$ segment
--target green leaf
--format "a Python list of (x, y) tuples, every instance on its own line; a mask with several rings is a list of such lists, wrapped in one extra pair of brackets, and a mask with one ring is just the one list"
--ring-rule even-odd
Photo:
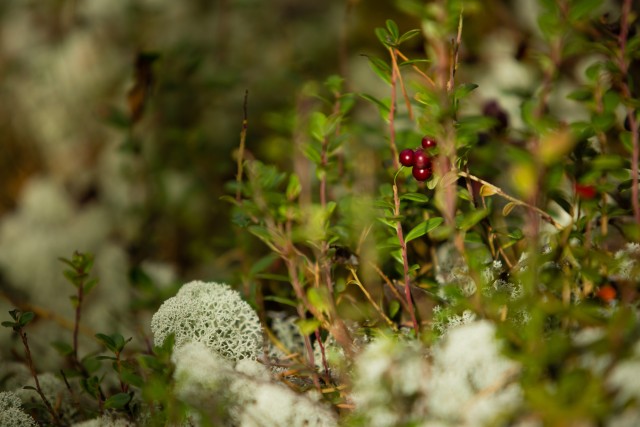
[(289, 277), (285, 275), (266, 273), (259, 273), (255, 275), (256, 278), (261, 279), (278, 281), (285, 282), (290, 282), (290, 278)]
[(585, 75), (589, 80), (594, 81), (598, 78), (603, 68), (604, 63), (600, 62), (596, 62), (588, 67), (585, 71)]
[(320, 322), (314, 318), (309, 319), (297, 319), (296, 323), (302, 335), (308, 336), (312, 333), (320, 326)]
[(104, 403), (104, 409), (119, 409), (125, 407), (131, 400), (132, 396), (128, 393), (119, 393), (112, 396), (107, 399)]
[(577, 101), (585, 101), (592, 100), (593, 98), (593, 90), (588, 88), (581, 88), (570, 93), (567, 97), (569, 99)]
[(594, 129), (599, 132), (605, 132), (609, 130), (615, 123), (616, 118), (613, 113), (603, 113), (605, 114), (600, 114), (592, 116), (592, 124)]
[(377, 220), (386, 225), (394, 230), (396, 229), (397, 225), (398, 224), (394, 221), (391, 221), (384, 217), (376, 217)]
[(595, 10), (601, 5), (603, 0), (574, 0), (571, 5), (569, 12), (569, 20), (573, 22), (577, 21), (585, 17), (590, 13)]
[(399, 34), (399, 29), (397, 25), (393, 20), (387, 18), (386, 23), (386, 27), (394, 42), (398, 42), (397, 41), (400, 35)]
[(388, 116), (390, 109), (389, 105), (388, 105), (374, 97), (366, 94), (359, 94), (359, 96), (373, 103), (378, 106), (381, 115), (384, 116)]
[(398, 44), (400, 44), (418, 35), (421, 31), (418, 29), (413, 29), (408, 31), (401, 36), (400, 36), (398, 40)]
[(109, 360), (116, 361), (117, 359), (116, 357), (112, 356), (96, 356), (96, 360)]
[(334, 74), (335, 75), (331, 75), (325, 80), (324, 85), (333, 93), (340, 93), (342, 90), (344, 79), (344, 78), (338, 75)]
[(126, 367), (120, 372), (120, 376), (123, 382), (140, 388), (144, 386), (144, 381), (142, 377), (131, 370), (131, 368)]
[(512, 229), (508, 235), (509, 238), (516, 240), (520, 240), (524, 238), (524, 234), (522, 230), (520, 229)]
[(426, 59), (413, 59), (411, 60), (404, 61), (398, 64), (399, 66), (412, 65), (420, 63), (429, 63), (433, 61)]
[(228, 195), (224, 195), (219, 197), (219, 200), (223, 201), (228, 202), (237, 206), (241, 205), (240, 204), (234, 197)]
[(318, 141), (321, 142), (324, 140), (325, 134), (325, 128), (327, 121), (327, 117), (322, 113), (317, 111), (313, 112), (310, 118), (309, 126), (311, 135)]
[(435, 178), (433, 178), (427, 181), (427, 188), (430, 190), (434, 190), (437, 185), (439, 181), (439, 179)]
[(271, 248), (275, 250), (275, 246), (274, 246), (272, 241), (272, 237), (267, 228), (262, 226), (255, 225), (249, 227), (248, 230)]
[(116, 353), (117, 349), (117, 348), (116, 344), (113, 339), (109, 336), (101, 333), (97, 333), (96, 335), (95, 333), (95, 338), (111, 351)]
[(300, 181), (298, 177), (295, 173), (292, 173), (289, 178), (289, 180), (286, 191), (286, 196), (288, 200), (292, 201), (297, 198), (301, 191), (301, 186)]
[(604, 95), (602, 100), (605, 112), (614, 114), (621, 101), (620, 93), (612, 90), (608, 90)]
[(391, 46), (392, 42), (391, 35), (383, 28), (377, 27), (374, 31), (376, 36), (381, 43), (386, 46)]
[(77, 287), (78, 285), (78, 276), (76, 272), (72, 270), (64, 270), (63, 273), (64, 277), (71, 283), (75, 286)]
[(472, 91), (476, 89), (478, 86), (477, 84), (469, 83), (459, 85), (455, 90), (454, 93), (454, 97), (457, 101), (458, 100), (462, 99), (469, 95)]
[(278, 258), (277, 254), (270, 253), (253, 263), (249, 271), (249, 276), (252, 277), (259, 273), (263, 272), (267, 268), (272, 265), (274, 261)]
[(0, 324), (4, 327), (9, 327), (14, 328), (20, 325), (16, 322), (4, 321)]
[(93, 278), (86, 282), (84, 286), (84, 292), (86, 296), (98, 283), (98, 279), (97, 278)]
[(408, 200), (413, 201), (419, 203), (427, 203), (430, 199), (425, 195), (421, 193), (409, 192), (411, 193), (406, 193), (400, 196), (400, 200)]
[(602, 171), (607, 170), (613, 170), (618, 169), (623, 167), (624, 162), (621, 156), (610, 154), (602, 154), (593, 159), (591, 164), (591, 168)]
[(51, 344), (52, 346), (60, 355), (65, 356), (71, 355), (73, 352), (73, 348), (68, 343), (61, 341), (53, 341)]
[(405, 239), (405, 243), (420, 237), (426, 234), (436, 228), (444, 222), (444, 219), (440, 217), (435, 217), (427, 220), (415, 227), (406, 235)]
[(384, 61), (379, 58), (366, 55), (368, 59), (370, 66), (375, 73), (384, 81), (389, 84), (391, 83), (391, 67)]
[(84, 378), (81, 380), (81, 384), (84, 390), (90, 395), (95, 398), (97, 398), (99, 394), (99, 386), (100, 382), (96, 375), (88, 378)]
[(266, 301), (271, 301), (286, 305), (288, 305), (292, 307), (297, 308), (297, 303), (294, 301), (290, 299), (282, 297), (271, 295), (269, 295), (262, 298)]
[(119, 333), (115, 333), (111, 335), (111, 337), (115, 344), (115, 346), (118, 352), (122, 351), (127, 342), (131, 341), (132, 338), (129, 338), (129, 339), (125, 341), (124, 337), (120, 334)]
[(321, 148), (315, 143), (306, 144), (303, 148), (303, 154), (312, 162), (319, 165), (322, 161), (321, 152)]
[(481, 209), (469, 212), (464, 215), (456, 217), (456, 224), (458, 228), (465, 231), (468, 230), (474, 226), (489, 214), (489, 209)]
[(307, 297), (311, 305), (320, 311), (326, 313), (328, 312), (330, 307), (329, 298), (326, 288), (310, 288), (307, 292)]
[(397, 314), (400, 308), (400, 303), (396, 300), (391, 300), (389, 304), (389, 317), (392, 318)]
[(399, 249), (391, 252), (390, 255), (395, 259), (398, 264), (403, 265), (404, 263), (403, 256), (402, 258), (402, 253), (401, 249)]
[(35, 317), (35, 313), (31, 312), (25, 312), (20, 316), (18, 321), (21, 326), (25, 326), (29, 324)]

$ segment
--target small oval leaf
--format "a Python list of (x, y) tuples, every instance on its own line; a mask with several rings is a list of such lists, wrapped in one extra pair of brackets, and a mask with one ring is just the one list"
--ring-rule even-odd
[(409, 193), (406, 193), (401, 196), (400, 195), (400, 200), (408, 200), (413, 201), (419, 203), (425, 203), (429, 201), (429, 198), (425, 195), (421, 193), (418, 193), (413, 192)]
[(112, 408), (117, 409), (125, 407), (131, 400), (131, 396), (127, 393), (119, 393), (112, 396), (107, 399), (104, 403), (104, 409), (108, 409)]
[(488, 197), (493, 195), (497, 193), (498, 189), (495, 187), (491, 185), (483, 184), (480, 190), (480, 195), (483, 197)]
[(502, 214), (505, 217), (509, 215), (510, 213), (518, 204), (514, 202), (509, 202), (503, 207)]
[(409, 243), (408, 242), (424, 235), (436, 228), (444, 222), (443, 218), (439, 217), (434, 217), (436, 218), (431, 218), (415, 227), (406, 235), (405, 239), (405, 243)]

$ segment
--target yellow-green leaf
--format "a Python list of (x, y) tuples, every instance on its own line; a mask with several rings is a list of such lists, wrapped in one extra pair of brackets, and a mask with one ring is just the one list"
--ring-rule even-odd
[(302, 335), (309, 335), (315, 331), (320, 325), (320, 322), (314, 318), (309, 319), (300, 319), (296, 321), (296, 323)]
[(483, 184), (480, 190), (480, 195), (483, 197), (488, 197), (493, 195), (497, 193), (499, 191), (498, 190), (495, 186), (491, 185)]
[(577, 141), (575, 139), (568, 130), (553, 132), (546, 135), (541, 138), (539, 148), (539, 156), (543, 163), (548, 165), (560, 160), (571, 151)]
[(502, 213), (505, 217), (509, 215), (510, 213), (518, 204), (514, 202), (508, 202), (503, 208)]

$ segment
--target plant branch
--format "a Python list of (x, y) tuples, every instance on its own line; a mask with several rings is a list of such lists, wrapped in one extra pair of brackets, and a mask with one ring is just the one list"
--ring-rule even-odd
[(461, 44), (462, 31), (463, 25), (463, 8), (461, 7), (458, 24), (457, 31), (457, 35), (455, 40), (453, 43), (453, 48), (452, 57), (450, 63), (450, 73), (446, 89), (449, 93), (453, 90), (459, 55), (459, 48)]
[[(395, 141), (395, 129), (394, 125), (396, 102), (396, 86), (397, 72), (395, 67), (392, 67), (391, 78), (391, 97), (389, 113), (389, 126), (390, 138), (389, 140), (394, 169), (398, 170), (400, 166), (398, 157), (398, 153)], [(392, 62), (395, 62), (395, 50), (390, 49), (390, 53), (392, 57)]]
[[(411, 294), (408, 257), (407, 252), (406, 244), (404, 239), (401, 221), (398, 220), (396, 228), (397, 235), (401, 249), (403, 263), (403, 267), (405, 287), (405, 297), (414, 329), (417, 337), (419, 337), (420, 332), (414, 308)], [(400, 203), (397, 186), (394, 180), (393, 189), (394, 201), (395, 209), (394, 214), (396, 217), (400, 216)]]
[[(632, 181), (631, 193), (633, 213), (636, 224), (640, 224), (640, 214), (639, 185), (638, 181), (639, 177), (638, 163), (640, 156), (639, 125), (636, 115), (635, 108), (628, 102), (626, 107), (632, 141), (631, 177)], [(625, 59), (625, 54), (629, 29), (629, 24), (628, 20), (632, 7), (632, 0), (624, 0), (622, 8), (619, 38), (619, 45), (620, 49), (618, 61), (618, 66), (621, 73), (621, 91), (624, 99), (628, 101), (632, 100), (632, 94), (628, 82), (629, 63)]]
[(413, 120), (413, 112), (409, 96), (408, 96), (400, 70), (398, 65), (396, 56), (398, 51), (394, 48), (389, 48), (390, 55), (391, 53), (392, 66), (399, 80), (403, 96), (408, 112), (410, 120)]
[(23, 345), (25, 349), (25, 353), (27, 364), (31, 374), (34, 379), (36, 390), (45, 405), (53, 420), (55, 425), (63, 425), (63, 424), (58, 415), (49, 401), (43, 392), (36, 372), (31, 354), (30, 348), (28, 343), (27, 336), (22, 327), (13, 329), (20, 335)]
[(375, 309), (385, 321), (392, 330), (397, 331), (397, 327), (391, 319), (387, 316), (379, 305), (375, 301), (367, 290), (361, 282), (357, 274), (356, 270), (352, 267), (348, 267), (353, 277), (353, 282), (360, 288), (367, 299), (372, 305)]
[[(432, 88), (435, 88), (436, 86), (435, 82), (424, 72), (418, 68), (415, 64), (410, 65), (412, 66), (413, 70), (426, 80)], [(397, 50), (396, 52), (399, 57), (405, 61), (409, 61), (409, 58), (402, 53), (401, 51)]]
[(490, 188), (496, 194), (516, 204), (527, 208), (539, 214), (541, 218), (553, 225), (556, 229), (561, 230), (563, 229), (562, 225), (560, 224), (551, 217), (551, 215), (537, 207), (525, 202), (510, 195), (506, 193), (500, 188), (488, 182), (466, 172), (462, 171), (458, 171), (459, 176), (465, 177), (482, 184)]
[(373, 269), (377, 272), (390, 289), (393, 294), (396, 298), (398, 302), (402, 305), (403, 310), (408, 312), (409, 308), (405, 300), (393, 284), (385, 274), (380, 269), (377, 265), (370, 261), (369, 263)]
[(244, 100), (243, 105), (243, 116), (242, 127), (240, 135), (240, 145), (238, 150), (237, 159), (237, 169), (236, 182), (237, 186), (236, 191), (236, 201), (240, 202), (241, 198), (241, 189), (243, 174), (243, 165), (245, 146), (246, 136), (248, 125), (248, 115), (247, 111), (248, 95), (248, 90), (245, 90)]

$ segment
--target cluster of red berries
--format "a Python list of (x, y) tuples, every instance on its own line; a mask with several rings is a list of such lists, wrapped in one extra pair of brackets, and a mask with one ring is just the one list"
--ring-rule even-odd
[(410, 149), (402, 150), (399, 155), (399, 161), (403, 166), (412, 167), (412, 176), (418, 181), (427, 181), (432, 175), (432, 161), (430, 156), (424, 151), (438, 146), (435, 139), (429, 136), (424, 136), (421, 143), (422, 147), (414, 150)]

